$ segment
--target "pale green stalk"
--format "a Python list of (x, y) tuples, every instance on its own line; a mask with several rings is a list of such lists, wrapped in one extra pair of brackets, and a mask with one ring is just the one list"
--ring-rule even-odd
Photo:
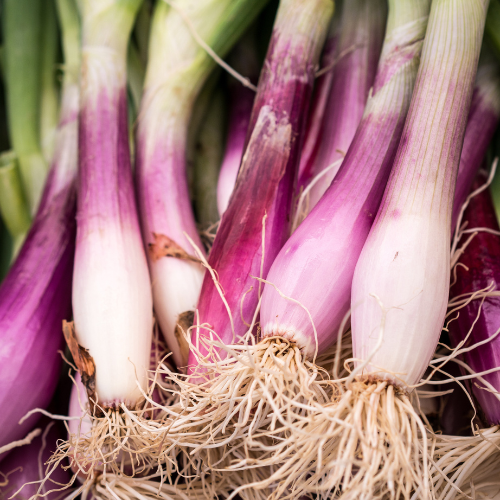
[(145, 69), (138, 49), (133, 42), (130, 42), (128, 47), (127, 66), (127, 83), (133, 106), (133, 118), (134, 122), (139, 111), (144, 81)]
[(62, 34), (62, 43), (64, 59), (64, 86), (67, 83), (77, 83), (79, 80), (80, 64), (81, 59), (80, 48), (80, 40), (81, 36), (80, 21), (76, 0), (57, 0), (57, 12)]
[[(176, 95), (179, 101), (183, 95), (194, 98), (211, 70), (216, 64), (215, 60), (210, 56), (202, 45), (206, 44), (218, 57), (224, 57), (268, 0), (199, 0), (195, 2), (188, 0), (178, 0), (158, 4), (154, 16), (157, 26), (163, 22), (163, 29), (151, 29), (149, 61), (146, 77), (146, 89), (163, 84), (162, 92)], [(193, 107), (191, 102), (189, 108)]]
[(5, 0), (3, 6), (4, 50), (4, 67), (9, 130), (12, 147), (16, 153), (31, 213), (35, 211), (40, 198), (47, 170), (47, 166), (41, 151), (39, 128), (40, 121), (41, 57), (41, 38), (42, 2), (38, 0)]
[(83, 44), (84, 50), (92, 50), (93, 47), (104, 47), (121, 53), (125, 52), (130, 38), (123, 36), (123, 33), (130, 33), (138, 10), (142, 3), (142, 0), (81, 0), (78, 2), (82, 19), (85, 19), (85, 28), (83, 32)]
[[(141, 0), (79, 0), (82, 23), (82, 56), (80, 80), (79, 146), (77, 208), (77, 229), (73, 286), (73, 315), (78, 342), (88, 350), (94, 361), (96, 369), (95, 387), (88, 387), (90, 392), (95, 389), (106, 412), (114, 413), (121, 403), (132, 409), (139, 405), (143, 391), (148, 387), (147, 372), (151, 350), (152, 314), (151, 286), (137, 216), (129, 158), (126, 114), (126, 57), (130, 34)], [(110, 432), (97, 425), (92, 429), (94, 440), (82, 454), (94, 464), (101, 450), (109, 445), (99, 442), (107, 435), (113, 442), (110, 446), (121, 447), (118, 437), (120, 430)]]
[(18, 163), (15, 152), (7, 152), (0, 155), (0, 212), (3, 220), (8, 230), (14, 241), (14, 255), (17, 254), (20, 245), (24, 239), (26, 233), (30, 226), (31, 220), (27, 206)]
[(195, 173), (196, 146), (200, 133), (202, 124), (206, 116), (210, 103), (212, 97), (217, 84), (220, 78), (221, 71), (216, 68), (211, 74), (205, 82), (194, 103), (191, 115), (187, 134), (186, 153), (186, 167), (189, 189), (190, 198), (194, 203), (196, 199)]
[(149, 1), (145, 1), (142, 5), (137, 15), (132, 37), (136, 40), (139, 55), (143, 66), (146, 66), (148, 58), (148, 50), (152, 13), (152, 3)]
[[(201, 44), (206, 44), (219, 57), (224, 57), (256, 16), (268, 0), (200, 0), (194, 3), (189, 0), (178, 0), (177, 2), (163, 1), (157, 4), (153, 17), (149, 47), (149, 56), (144, 85), (144, 93), (141, 112), (151, 114), (150, 121), (154, 113), (165, 126), (178, 129), (178, 135), (183, 136), (188, 122), (189, 126), (187, 142), (187, 169), (190, 187), (192, 184), (192, 166), (194, 161), (193, 148), (199, 125), (203, 119), (211, 92), (217, 76), (206, 82), (208, 77), (217, 64)], [(146, 139), (148, 143), (155, 144), (157, 139), (150, 134)]]
[(54, 149), (55, 134), (58, 122), (59, 114), (59, 88), (56, 77), (56, 66), (58, 50), (58, 34), (57, 23), (54, 0), (43, 0), (43, 6), (41, 52), (41, 97), (40, 120), (40, 131), (42, 152), (47, 163), (51, 162)]
[(195, 207), (198, 222), (205, 228), (218, 221), (219, 217), (217, 206), (217, 185), (219, 173), (223, 158), (226, 121), (226, 103), (223, 90), (219, 87), (213, 95), (196, 143), (195, 152), (194, 176), (195, 182)]

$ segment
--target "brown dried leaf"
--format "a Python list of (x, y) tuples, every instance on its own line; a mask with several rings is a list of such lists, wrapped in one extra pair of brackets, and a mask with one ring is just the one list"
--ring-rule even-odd
[(154, 243), (149, 243), (148, 246), (149, 253), (154, 262), (164, 257), (172, 257), (190, 261), (197, 263), (202, 263), (199, 259), (190, 255), (179, 245), (173, 240), (163, 234), (153, 233)]
[(65, 320), (63, 322), (63, 331), (65, 338), (67, 344), (73, 357), (73, 359), (80, 373), (82, 381), (87, 390), (89, 402), (96, 402), (96, 384), (95, 379), (96, 369), (94, 360), (87, 350), (80, 345), (77, 340), (75, 331), (74, 322), (69, 322)]
[(194, 311), (185, 311), (179, 315), (175, 329), (174, 333), (177, 341), (180, 348), (184, 366), (187, 366), (189, 353), (189, 344), (185, 338), (185, 334), (188, 330), (193, 324), (194, 318)]

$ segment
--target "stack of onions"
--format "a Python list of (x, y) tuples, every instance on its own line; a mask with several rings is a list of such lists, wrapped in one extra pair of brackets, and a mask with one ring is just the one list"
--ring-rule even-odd
[[(334, 184), (277, 256), (268, 275), (262, 298), (261, 319), (264, 339), (255, 345), (252, 334), (259, 286), (249, 279), (253, 276), (266, 275), (268, 254), (274, 252), (262, 204), (247, 216), (253, 231), (244, 231), (245, 239), (239, 240), (233, 234), (243, 229), (226, 214), (238, 213), (243, 195), (259, 171), (251, 175), (250, 162), (255, 161), (252, 137), (263, 151), (262, 133), (258, 128), (254, 129), (228, 210), (224, 216), (209, 261), (218, 279), (206, 278), (200, 301), (195, 350), (191, 359), (199, 365), (191, 384), (184, 384), (183, 390), (187, 401), (185, 422), (190, 418), (198, 432), (191, 445), (211, 467), (220, 467), (227, 456), (238, 459), (230, 465), (233, 470), (277, 465), (277, 471), (259, 483), (259, 488), (280, 483), (276, 494), (284, 493), (300, 479), (311, 485), (306, 479), (314, 469), (318, 447), (324, 436), (308, 423), (318, 421), (328, 428), (331, 422), (323, 417), (335, 386), (314, 363), (315, 353), (325, 350), (335, 341), (338, 329), (349, 306), (349, 290), (356, 262), (383, 194), (410, 102), (426, 25), (429, 2), (409, 1), (392, 3), (386, 39), (372, 96), (357, 134)], [(263, 258), (258, 235), (264, 243), (265, 261), (255, 259), (251, 268), (247, 254), (250, 250), (249, 235), (253, 237), (256, 256)], [(244, 241), (245, 258), (236, 260), (235, 241)], [(227, 345), (248, 330), (247, 343)], [(266, 107), (258, 107), (265, 95), (263, 89), (256, 99), (256, 110), (262, 112)], [(264, 73), (258, 88), (265, 89), (269, 86)], [(251, 487), (253, 482), (250, 478), (237, 492)], [(242, 269), (243, 262), (249, 269), (246, 281)], [(332, 259), (332, 250), (338, 246), (337, 258)], [(329, 287), (318, 287), (318, 276), (325, 285)], [(214, 366), (210, 355), (219, 357)], [(265, 229), (262, 237), (258, 231), (263, 224)], [(203, 374), (207, 381), (200, 385)]]
[[(181, 400), (178, 405), (163, 408), (164, 422), (160, 428), (155, 421), (147, 429), (155, 434), (167, 461), (171, 448), (180, 448), (189, 453), (194, 453), (199, 460), (189, 460), (203, 476), (206, 472), (214, 479), (211, 445), (204, 447), (205, 442), (214, 437), (217, 461), (221, 456), (219, 452), (228, 439), (223, 435), (225, 421), (230, 420), (239, 409), (231, 397), (232, 387), (224, 387), (224, 376), (217, 371), (217, 360), (227, 357), (223, 347), (248, 334), (253, 336), (253, 328), (248, 322), (254, 323), (260, 294), (254, 276), (266, 274), (273, 260), (289, 234), (293, 192), (299, 159), (299, 153), (305, 125), (301, 118), (307, 112), (314, 79), (314, 73), (333, 9), (332, 0), (282, 0), (278, 13), (266, 61), (260, 80), (250, 123), (248, 143), (234, 191), (220, 225), (207, 265), (210, 271), (205, 277), (194, 325), (187, 378), (178, 376), (165, 366), (161, 370), (178, 383)], [(248, 396), (238, 397), (242, 419), (247, 417), (259, 395), (250, 391)], [(241, 392), (247, 392), (247, 381), (242, 378)], [(229, 375), (229, 384), (236, 383), (233, 370)], [(214, 339), (213, 333), (222, 339), (223, 345)], [(197, 256), (204, 261), (203, 253), (199, 251)], [(199, 20), (206, 27), (206, 17)], [(247, 210), (241, 210), (243, 200)], [(246, 349), (243, 344), (236, 348)], [(245, 480), (241, 475), (239, 484)]]
[[(51, 169), (42, 194), (45, 165), (39, 135), (44, 137), (43, 154), (50, 154), (53, 113), (57, 106), (53, 75), (57, 36), (50, 8), (42, 14), (38, 5), (26, 15), (30, 30), (17, 62), (13, 54), (23, 12), (12, 0), (5, 0), (6, 85), (13, 152), (0, 155), (0, 210), (19, 249), (35, 212), (34, 223), (0, 290), (0, 472), (20, 460), (37, 483), (25, 489), (37, 497), (51, 489), (63, 464), (74, 476), (60, 488), (75, 487), (68, 495), (99, 500), (279, 499), (452, 500), (460, 487), (464, 496), (497, 495), (491, 481), (500, 456), (500, 307), (499, 274), (500, 232), (481, 172), (468, 199), (471, 186), (500, 118), (500, 72), (486, 51), (479, 57), (488, 6), (492, 0), (344, 0), (333, 21), (334, 0), (278, 0), (266, 13), (277, 17), (256, 88), (259, 60), (253, 37), (264, 31), (260, 22), (225, 63), (223, 59), (261, 11), (268, 0), (157, 0), (155, 7), (140, 0), (58, 0), (65, 59), (61, 114)], [(60, 373), (61, 323), (76, 371), (68, 418), (68, 439), (58, 441), (41, 482), (37, 443), (19, 449), (40, 435), (35, 416), (45, 412)], [(467, 437), (435, 434), (419, 402), (429, 384), (447, 384), (454, 380), (477, 411)], [(216, 186), (224, 145), (225, 89), (233, 93), (225, 161)], [(16, 117), (11, 104), (28, 86), (32, 92)], [(444, 325), (454, 348), (436, 347)], [(238, 84), (222, 88), (219, 64)], [(31, 62), (26, 79), (15, 89), (21, 66)], [(38, 89), (39, 61), (33, 54), (40, 54), (44, 73)], [(157, 354), (164, 339), (171, 354)], [(203, 248), (203, 236), (210, 236), (211, 249)], [(47, 94), (42, 106), (36, 94)], [(43, 116), (27, 116), (37, 108)]]
[[(342, 168), (329, 192), (341, 197), (333, 219), (326, 201), (315, 209), (273, 263), (262, 298), (261, 322), (265, 338), (260, 344), (225, 347), (232, 357), (219, 362), (204, 399), (190, 387), (187, 392), (199, 403), (195, 407), (199, 423), (203, 403), (209, 427), (204, 448), (221, 447), (242, 438), (231, 454), (241, 459), (232, 468), (256, 467), (273, 461), (279, 468), (264, 484), (280, 484), (276, 493), (298, 495), (301, 490), (330, 492), (341, 486), (346, 498), (377, 493), (407, 496), (415, 489), (428, 496), (429, 486), (426, 456), (418, 439), (426, 432), (407, 395), (419, 380), (433, 354), (444, 319), (448, 293), (451, 205), (486, 13), (486, 2), (461, 3), (453, 0), (433, 2), (419, 73), (404, 131), (402, 125), (409, 102), (425, 26), (427, 1), (392, 2), (386, 40), (372, 99)], [(359, 360), (356, 369), (342, 385), (332, 384), (340, 392), (332, 404), (322, 404), (321, 382), (313, 384), (319, 373), (305, 360), (334, 342), (346, 305), (351, 278), (352, 290), (354, 357)], [(212, 317), (208, 320), (203, 289), (201, 298), (198, 338), (206, 327), (223, 342), (212, 341), (211, 348), (222, 348), (233, 333), (221, 319), (224, 308), (234, 300), (217, 258), (212, 254), (211, 261), (225, 292), (226, 304), (220, 300), (221, 317), (215, 315), (215, 298), (210, 305)], [(300, 249), (324, 234), (336, 235), (335, 228), (342, 237), (325, 239), (325, 249), (339, 244), (338, 267), (346, 277), (320, 287), (310, 274), (324, 277), (326, 267), (319, 268), (317, 244), (299, 261)], [(339, 315), (331, 314), (332, 299), (326, 302), (330, 313), (322, 315), (316, 303), (338, 284), (346, 284), (337, 295)], [(382, 205), (364, 248), (364, 241), (377, 210), (401, 134), (402, 138)], [(314, 300), (304, 305), (310, 280), (314, 283)], [(333, 231), (312, 230), (315, 217)], [(246, 300), (241, 309), (243, 318), (250, 317)], [(331, 254), (326, 252), (326, 263), (336, 270)], [(214, 245), (222, 237), (227, 211)], [(283, 266), (295, 257), (301, 266)], [(233, 312), (231, 326), (243, 322)], [(356, 167), (364, 157), (367, 171)], [(200, 340), (196, 347), (204, 354), (202, 346), (210, 345)], [(271, 445), (265, 439), (270, 436), (280, 438)], [(261, 452), (253, 461), (251, 449)], [(288, 281), (296, 287), (280, 287)], [(240, 201), (236, 190), (231, 200)], [(369, 168), (376, 158), (377, 169)], [(243, 182), (243, 169), (237, 182)]]
[[(318, 470), (329, 471), (330, 446), (336, 446), (338, 435), (326, 408), (331, 409), (329, 400), (325, 403), (311, 391), (315, 382), (311, 361), (328, 350), (342, 330), (350, 304), (350, 291), (356, 264), (378, 209), (393, 163), (409, 107), (418, 68), (430, 2), (409, 0), (389, 3), (389, 15), (385, 39), (373, 89), (362, 120), (340, 169), (329, 189), (287, 242), (271, 267), (262, 298), (261, 319), (264, 342), (287, 342), (297, 367), (287, 369), (293, 374), (310, 371), (309, 377), (295, 378), (301, 382), (301, 399), (285, 393), (281, 400), (272, 402), (270, 417), (285, 422), (282, 440), (267, 446), (269, 465), (277, 455), (282, 465), (269, 480), (280, 481), (280, 492), (290, 488), (297, 494), (303, 489), (329, 490), (330, 484), (323, 486)], [(338, 398), (337, 384), (328, 379), (322, 387), (330, 387), (329, 398)]]
[[(346, 390), (331, 415), (345, 423), (343, 436), (331, 445), (329, 456), (341, 459), (331, 470), (322, 470), (323, 482), (331, 487), (342, 484), (347, 498), (366, 494), (379, 488), (391, 495), (409, 497), (412, 490), (417, 490), (420, 498), (430, 498), (424, 428), (410, 404), (409, 395), (425, 371), (436, 347), (445, 317), (449, 287), (451, 218), (454, 190), (488, 5), (487, 1), (438, 0), (433, 2), (414, 94), (397, 156), (381, 207), (356, 267), (352, 290), (352, 334), (356, 368), (346, 382)], [(354, 471), (353, 465), (359, 463), (359, 468)], [(420, 446), (419, 437), (425, 440)]]
[[(248, 132), (248, 142), (234, 191), (224, 214), (208, 260), (209, 273), (205, 276), (195, 320), (189, 362), (190, 378), (178, 378), (181, 394), (179, 416), (174, 423), (166, 422), (164, 429), (166, 440), (174, 428), (185, 432), (176, 439), (199, 457), (201, 470), (209, 472), (209, 467), (218, 468), (217, 460), (225, 460), (224, 448), (227, 443), (234, 443), (237, 434), (243, 434), (253, 427), (251, 413), (262, 398), (261, 380), (254, 380), (254, 372), (263, 375), (268, 358), (281, 348), (266, 341), (263, 345), (249, 346), (245, 341), (255, 342), (254, 329), (262, 287), (254, 277), (265, 277), (273, 260), (289, 235), (293, 192), (305, 122), (300, 119), (308, 110), (315, 69), (333, 10), (332, 0), (281, 0), (270, 45), (259, 83)], [(256, 411), (255, 420), (266, 419), (268, 407), (264, 405)], [(253, 356), (264, 371), (253, 371)], [(233, 418), (239, 422), (236, 427), (232, 425)], [(226, 427), (231, 430), (225, 436)]]

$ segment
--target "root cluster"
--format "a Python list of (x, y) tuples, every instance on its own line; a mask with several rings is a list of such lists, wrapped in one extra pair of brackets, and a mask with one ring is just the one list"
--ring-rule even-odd
[(477, 430), (475, 435), (464, 437), (460, 436), (434, 435), (429, 444), (429, 453), (433, 458), (430, 469), (434, 495), (436, 500), (497, 498), (500, 494), (500, 427), (496, 426), (487, 429)]
[[(263, 498), (297, 498), (301, 495), (330, 498), (341, 493), (345, 499), (400, 498), (410, 499), (415, 490), (421, 492), (419, 498), (430, 498), (427, 431), (412, 405), (409, 397), (386, 382), (355, 381), (346, 389), (341, 378), (331, 376), (342, 364), (335, 361), (335, 353), (322, 360), (323, 367), (308, 361), (300, 350), (284, 338), (267, 338), (256, 344), (246, 343), (225, 347), (214, 342), (218, 350), (227, 350), (214, 361), (207, 356), (201, 359), (198, 372), (182, 377), (163, 367), (162, 374), (174, 379), (179, 389), (179, 402), (165, 414), (165, 440), (172, 439), (188, 456), (199, 475), (218, 474), (231, 484), (233, 491), (229, 498), (259, 491)], [(349, 354), (349, 349), (337, 349), (337, 353)]]
[(218, 354), (199, 358), (199, 370), (186, 376), (176, 373), (165, 363), (160, 363), (154, 379), (165, 394), (165, 403), (155, 402), (145, 394), (148, 410), (131, 411), (123, 407), (121, 412), (108, 412), (95, 420), (91, 436), (74, 436), (60, 447), (52, 463), (69, 457), (73, 469), (87, 476), (86, 490), (96, 498), (133, 500), (159, 498), (165, 500), (215, 498), (252, 500), (309, 498), (328, 499), (339, 497), (346, 500), (398, 499), (447, 500), (455, 498), (486, 498), (499, 488), (495, 473), (500, 455), (500, 431), (495, 427), (471, 437), (440, 436), (424, 425), (408, 394), (385, 381), (358, 378), (351, 382), (345, 360), (351, 355), (348, 340), (314, 363), (307, 360), (299, 348), (283, 338), (267, 338), (258, 343), (247, 342), (225, 347), (213, 341)]

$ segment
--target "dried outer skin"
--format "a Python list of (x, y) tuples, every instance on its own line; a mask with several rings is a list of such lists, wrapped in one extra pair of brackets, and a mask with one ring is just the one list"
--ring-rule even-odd
[[(387, 32), (372, 94), (368, 102), (363, 119), (339, 171), (332, 184), (319, 202), (288, 240), (271, 267), (268, 278), (283, 294), (299, 302), (295, 303), (280, 296), (272, 285), (265, 285), (261, 309), (261, 322), (265, 336), (281, 335), (294, 341), (310, 356), (325, 350), (336, 340), (338, 329), (350, 306), (350, 292), (355, 266), (376, 214), (390, 173), (410, 103), (418, 67), (430, 2), (420, 2), (420, 7), (408, 16), (399, 16), (399, 23)], [(392, 8), (389, 13), (389, 22), (394, 24)]]
[[(450, 288), (450, 299), (460, 295), (478, 291), (492, 285), (494, 290), (498, 290), (500, 286), (500, 235), (479, 231), (474, 237), (460, 258), (456, 272), (457, 280)], [(450, 323), (450, 337), (453, 345), (456, 346), (465, 339), (471, 327), (472, 331), (464, 347), (467, 347), (492, 337), (500, 328), (500, 297), (487, 297), (481, 307), (481, 299), (474, 300), (460, 310), (458, 319)], [(486, 228), (500, 232), (489, 190), (485, 190), (472, 198), (464, 214), (464, 220), (468, 222), (467, 228)], [(463, 354), (464, 361), (477, 373), (500, 366), (500, 335), (496, 338)], [(484, 384), (478, 380), (471, 381), (472, 390), (489, 424), (494, 425), (500, 424), (500, 399), (484, 388)], [(489, 374), (483, 378), (492, 385), (496, 391), (500, 393), (500, 371)], [(486, 182), (487, 176), (481, 171), (474, 181), (473, 190), (478, 188)]]
[[(14, 497), (18, 500), (29, 500), (37, 493), (40, 483), (26, 484), (30, 482), (40, 481), (45, 475), (46, 464), (57, 447), (56, 442), (63, 437), (60, 427), (57, 423), (52, 422), (51, 426), (46, 435), (44, 444), (43, 437), (43, 432), (28, 445), (17, 448), (10, 453), (6, 459), (0, 463), (0, 473), (8, 476), (8, 483), (0, 489), (0, 498), (9, 498), (22, 487), (21, 491)], [(68, 484), (71, 478), (70, 474), (59, 465), (51, 474), (50, 479), (44, 485), (40, 494), (45, 494), (52, 490), (59, 490), (63, 485)], [(61, 499), (61, 491), (55, 491), (43, 497), (49, 500)], [(50, 422), (48, 418), (44, 418), (41, 427), (43, 431)]]
[(460, 161), (452, 213), (452, 233), (455, 229), (460, 211), (468, 195), (475, 176), (479, 168), (499, 122), (500, 116), (500, 74), (497, 62), (493, 60), (480, 60), (465, 135)]
[[(266, 59), (260, 80), (250, 123), (250, 136), (235, 187), (227, 209), (223, 216), (208, 262), (216, 272), (231, 311), (234, 334), (228, 313), (210, 275), (205, 276), (198, 308), (200, 324), (207, 322), (225, 344), (232, 343), (246, 332), (254, 314), (258, 301), (259, 284), (253, 277), (265, 276), (274, 258), (286, 240), (289, 231), (291, 203), (305, 122), (302, 118), (307, 114), (314, 76), (314, 71), (333, 10), (333, 3), (329, 0), (314, 0), (306, 2), (295, 0), (285, 0), (281, 2)], [(265, 255), (262, 257), (263, 224), (265, 224)], [(207, 335), (206, 330), (199, 328), (194, 335)], [(191, 354), (190, 365), (195, 364), (195, 359)]]
[[(374, 81), (384, 36), (387, 9), (385, 0), (352, 0), (344, 2), (341, 20), (341, 25), (336, 53), (339, 58), (333, 73), (333, 79), (320, 130), (320, 143), (316, 156), (311, 156), (309, 165), (301, 167), (301, 175), (299, 179), (299, 189), (306, 186), (314, 177), (340, 158), (347, 152), (362, 118), (369, 93)], [(338, 169), (334, 169), (320, 179), (311, 190), (309, 202), (310, 209), (314, 207), (331, 183)]]
[(47, 180), (36, 217), (20, 252), (0, 288), (0, 408), (0, 446), (24, 437), (39, 418), (36, 414), (19, 426), (18, 421), (31, 409), (47, 407), (57, 386), (61, 359), (58, 349), (63, 346), (62, 321), (71, 317), (71, 284), (74, 260), (76, 191), (78, 88), (74, 86), (65, 90), (63, 97), (63, 111), (57, 133), (55, 155)]

